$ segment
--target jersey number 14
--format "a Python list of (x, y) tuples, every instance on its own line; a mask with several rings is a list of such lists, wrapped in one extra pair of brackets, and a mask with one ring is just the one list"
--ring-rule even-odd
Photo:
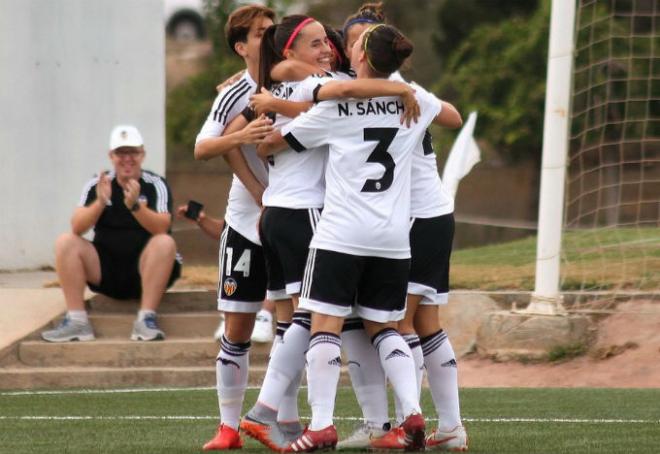
[(364, 141), (376, 141), (378, 142), (374, 150), (368, 157), (366, 162), (382, 164), (385, 168), (385, 172), (380, 179), (367, 179), (360, 192), (383, 192), (391, 187), (393, 180), (395, 164), (393, 157), (387, 150), (393, 141), (398, 131), (398, 128), (364, 128)]

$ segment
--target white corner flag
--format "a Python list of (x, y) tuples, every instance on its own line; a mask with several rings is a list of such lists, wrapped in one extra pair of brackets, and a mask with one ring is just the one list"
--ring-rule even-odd
[(455, 197), (459, 182), (462, 178), (468, 174), (474, 165), (480, 161), (480, 150), (473, 136), (474, 129), (476, 124), (477, 112), (471, 112), (467, 120), (456, 139), (449, 153), (449, 156), (444, 167), (442, 178), (443, 185), (450, 194)]

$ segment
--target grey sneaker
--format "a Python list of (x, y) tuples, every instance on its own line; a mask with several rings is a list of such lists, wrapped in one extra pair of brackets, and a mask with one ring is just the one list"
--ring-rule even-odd
[(92, 327), (88, 320), (86, 323), (84, 322), (75, 321), (66, 316), (55, 329), (45, 331), (41, 333), (42, 339), (49, 342), (89, 341), (91, 341), (95, 339)]
[(134, 322), (133, 329), (131, 336), (131, 340), (138, 341), (146, 341), (163, 340), (165, 339), (165, 335), (163, 331), (159, 329), (155, 315), (148, 315), (142, 320), (137, 320)]

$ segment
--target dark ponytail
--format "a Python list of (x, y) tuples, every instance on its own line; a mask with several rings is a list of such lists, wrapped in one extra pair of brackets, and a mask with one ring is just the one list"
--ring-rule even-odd
[(349, 73), (351, 69), (350, 59), (346, 54), (344, 50), (344, 42), (339, 32), (331, 27), (324, 24), (324, 28), (333, 52), (337, 60), (337, 64), (334, 70), (338, 72)]
[[(257, 92), (263, 87), (269, 89), (273, 86), (273, 81), (270, 75), (270, 71), (276, 64), (284, 60), (283, 52), (284, 48), (297, 27), (304, 21), (311, 19), (309, 16), (301, 15), (291, 15), (283, 18), (280, 24), (272, 25), (266, 29), (262, 38), (260, 50), (259, 78)], [(293, 42), (298, 38), (295, 35)]]
[(388, 77), (394, 72), (398, 70), (404, 62), (413, 52), (413, 43), (397, 29), (392, 26), (382, 24), (373, 26), (364, 35), (362, 44), (366, 57), (369, 68), (376, 77)]

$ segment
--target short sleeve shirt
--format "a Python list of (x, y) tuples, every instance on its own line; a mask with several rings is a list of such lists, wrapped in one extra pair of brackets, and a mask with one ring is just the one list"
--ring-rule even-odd
[[(124, 194), (115, 177), (114, 172), (110, 172), (111, 184), (111, 197), (101, 215), (94, 228), (94, 237), (93, 242), (101, 249), (120, 256), (127, 257), (138, 256), (152, 235), (138, 222), (124, 203)], [(150, 171), (144, 170), (139, 180), (140, 190), (139, 201), (145, 202), (148, 207), (158, 213), (172, 213), (172, 200), (170, 190), (164, 178)], [(79, 206), (88, 206), (96, 200), (96, 187), (99, 180), (98, 176), (87, 182), (82, 193)]]
[(282, 134), (292, 148), (300, 152), (329, 144), (328, 167), (326, 173), (326, 195), (324, 209), (310, 247), (330, 250), (355, 255), (394, 258), (410, 258), (409, 233), (411, 164), (413, 152), (420, 147), (426, 129), (441, 109), (441, 102), (428, 92), (417, 92), (416, 96), (421, 108), (421, 118), (408, 128), (399, 123), (404, 107), (399, 97), (383, 97), (366, 100), (333, 100), (320, 103), (282, 128)]

